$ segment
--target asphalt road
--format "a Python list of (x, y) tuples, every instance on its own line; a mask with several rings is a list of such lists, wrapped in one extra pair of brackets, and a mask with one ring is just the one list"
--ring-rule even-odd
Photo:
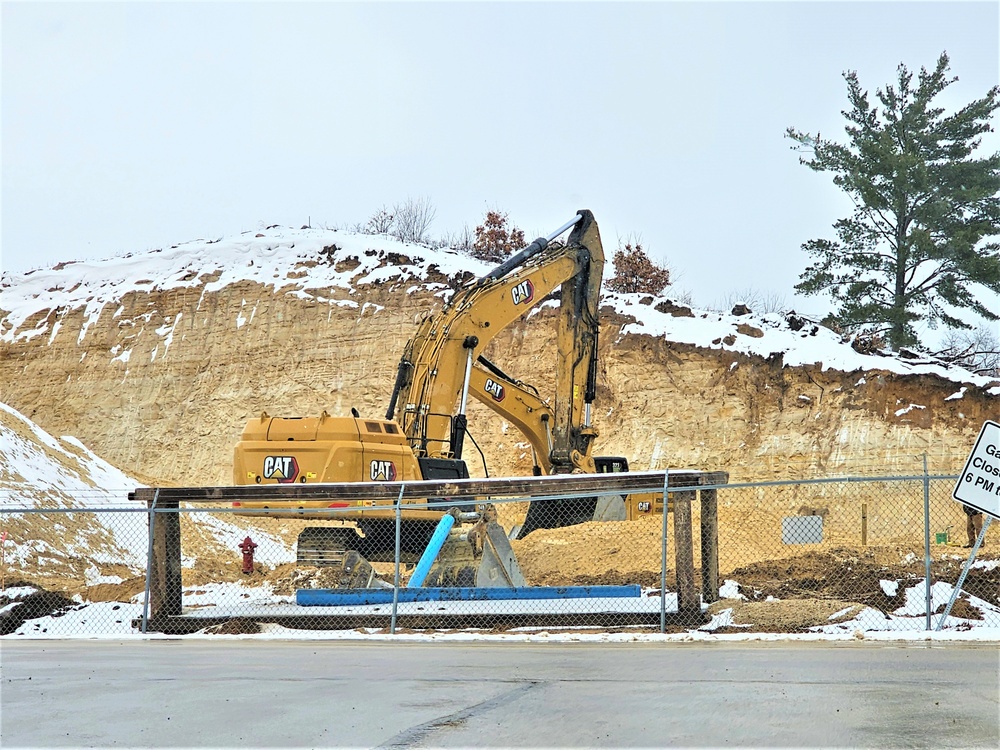
[(588, 644), (404, 643), (324, 641), (2, 641), (0, 650), (0, 747), (19, 747), (608, 747), (695, 746), (726, 747), (1000, 747), (1000, 652), (995, 644)]

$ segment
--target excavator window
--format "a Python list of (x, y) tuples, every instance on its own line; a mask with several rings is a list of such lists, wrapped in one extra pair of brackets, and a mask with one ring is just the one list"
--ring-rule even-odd
[(382, 431), (381, 424), (377, 422), (365, 422), (366, 430), (373, 433), (381, 433)]

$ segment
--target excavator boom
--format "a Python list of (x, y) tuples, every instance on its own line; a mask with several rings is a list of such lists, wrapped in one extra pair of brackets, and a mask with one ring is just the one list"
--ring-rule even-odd
[[(401, 425), (416, 455), (461, 458), (466, 406), (469, 394), (508, 418), (527, 436), (536, 452), (541, 474), (595, 470), (590, 448), (597, 433), (592, 424), (590, 411), (595, 389), (599, 294), (605, 259), (597, 224), (591, 212), (582, 209), (574, 219), (548, 238), (540, 238), (477, 281), (458, 291), (441, 312), (425, 319), (404, 352), (387, 416)], [(556, 390), (552, 407), (486, 362), (482, 355), (491, 341), (504, 329), (558, 289), (561, 299), (557, 337)], [(573, 229), (565, 245), (551, 241), (569, 226)]]

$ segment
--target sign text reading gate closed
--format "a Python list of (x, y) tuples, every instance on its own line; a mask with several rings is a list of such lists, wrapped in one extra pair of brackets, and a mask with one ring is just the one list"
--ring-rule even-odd
[(953, 497), (960, 502), (1000, 519), (1000, 424), (987, 420), (983, 426), (972, 451), (953, 492)]

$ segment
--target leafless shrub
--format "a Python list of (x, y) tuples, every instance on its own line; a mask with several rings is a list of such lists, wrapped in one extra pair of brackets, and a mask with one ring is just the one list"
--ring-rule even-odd
[(441, 247), (448, 247), (468, 255), (472, 255), (473, 247), (475, 240), (475, 234), (468, 224), (464, 224), (461, 230), (457, 232), (445, 234), (437, 244)]
[(679, 289), (675, 286), (671, 286), (669, 294), (674, 301), (689, 306), (694, 306), (694, 302), (693, 293), (689, 290)]
[(713, 309), (720, 312), (729, 312), (737, 305), (743, 304), (756, 314), (780, 313), (788, 309), (784, 296), (776, 293), (757, 289), (752, 286), (745, 289), (730, 291), (715, 305)]
[(401, 241), (423, 244), (428, 244), (427, 232), (436, 214), (436, 210), (427, 198), (408, 198), (405, 202), (395, 205), (392, 210), (392, 227), (387, 231)]
[(365, 234), (388, 234), (393, 227), (395, 220), (395, 213), (382, 206), (367, 221), (360, 231)]

